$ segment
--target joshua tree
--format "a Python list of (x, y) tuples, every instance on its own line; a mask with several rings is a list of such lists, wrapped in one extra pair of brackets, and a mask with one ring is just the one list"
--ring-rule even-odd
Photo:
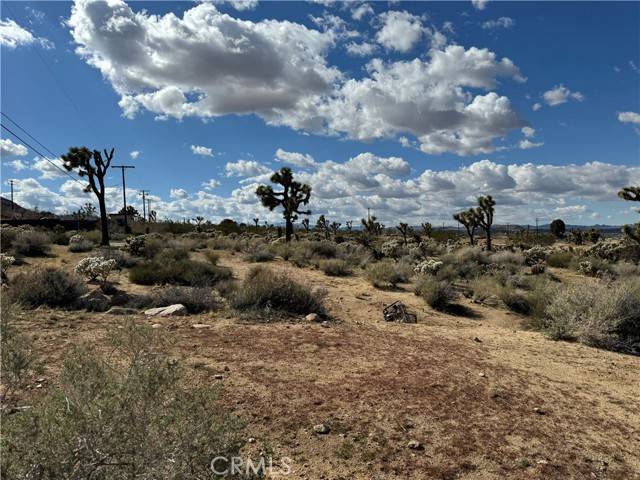
[(412, 232), (412, 228), (406, 223), (401, 223), (396, 227), (397, 229), (401, 234), (403, 238), (403, 243), (406, 247), (407, 243), (407, 236)]
[(83, 207), (81, 207), (79, 211), (81, 215), (82, 216), (86, 218), (93, 217), (96, 213), (96, 209), (95, 207), (92, 203), (86, 202)]
[(378, 222), (376, 216), (371, 216), (370, 218), (366, 219), (363, 218), (361, 221), (366, 233), (370, 235), (377, 235), (381, 233), (385, 226)]
[(324, 233), (326, 239), (330, 238), (329, 237), (330, 227), (328, 220), (326, 220), (324, 215), (320, 215), (318, 219), (315, 227), (317, 231)]
[(334, 222), (331, 223), (330, 228), (334, 236), (335, 237), (338, 233), (341, 226), (341, 223), (338, 223), (334, 221)]
[(426, 222), (421, 224), (422, 230), (425, 235), (429, 238), (431, 238), (432, 232), (433, 230), (432, 225), (430, 222)]
[(97, 150), (90, 151), (87, 147), (71, 147), (66, 155), (62, 155), (63, 164), (64, 168), (68, 171), (76, 170), (81, 177), (87, 177), (89, 182), (85, 189), (86, 192), (93, 192), (97, 197), (100, 211), (101, 229), (101, 245), (105, 246), (109, 246), (109, 236), (108, 221), (105, 198), (105, 188), (104, 179), (113, 157), (114, 153), (114, 148), (109, 153), (105, 148), (104, 156)]
[(290, 242), (293, 231), (293, 224), (298, 217), (298, 214), (309, 215), (310, 211), (304, 211), (300, 210), (300, 205), (307, 205), (309, 201), (311, 193), (311, 187), (306, 184), (302, 184), (293, 180), (293, 174), (289, 168), (284, 167), (279, 171), (274, 173), (270, 179), (272, 183), (278, 184), (283, 187), (283, 191), (279, 192), (275, 192), (271, 186), (265, 185), (261, 185), (257, 188), (256, 193), (265, 207), (272, 211), (278, 206), (282, 206), (283, 210), (283, 214), (286, 224), (286, 243)]
[(309, 218), (304, 218), (301, 223), (304, 228), (306, 233), (308, 233), (310, 228), (310, 223)]
[(259, 226), (259, 218), (254, 218), (252, 219), (254, 223), (256, 228), (260, 227)]
[(352, 230), (353, 225), (353, 221), (351, 220), (349, 220), (344, 223), (346, 223), (346, 227), (349, 232), (353, 231)]
[(554, 219), (550, 224), (550, 232), (557, 238), (562, 238), (564, 235), (566, 230), (566, 226), (564, 221), (560, 219)]
[(118, 212), (119, 215), (123, 215), (125, 214), (133, 220), (139, 217), (139, 213), (136, 208), (131, 205), (127, 205), (126, 210), (123, 206)]
[(465, 227), (466, 230), (469, 237), (471, 247), (475, 245), (475, 231), (479, 225), (479, 220), (477, 212), (475, 209), (468, 209), (468, 210), (454, 214), (453, 218)]
[[(640, 202), (640, 186), (632, 187), (626, 187), (618, 192), (618, 196), (624, 200), (631, 201)], [(635, 225), (624, 225), (623, 229), (622, 231), (631, 239), (640, 244), (640, 223), (636, 223)], [(640, 208), (637, 212), (640, 213)]]
[(482, 196), (478, 198), (478, 203), (479, 205), (476, 209), (478, 220), (478, 224), (486, 233), (486, 248), (488, 251), (492, 251), (491, 234), (491, 227), (493, 222), (495, 201), (492, 198), (490, 194), (486, 196)]

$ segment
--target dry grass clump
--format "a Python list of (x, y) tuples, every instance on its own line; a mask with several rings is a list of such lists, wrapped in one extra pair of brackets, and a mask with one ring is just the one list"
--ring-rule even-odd
[(263, 246), (256, 249), (252, 249), (247, 252), (243, 256), (243, 260), (247, 262), (256, 263), (273, 261), (275, 258), (275, 253), (265, 246)]
[(42, 268), (35, 268), (19, 274), (12, 279), (6, 294), (10, 301), (16, 302), (27, 308), (35, 308), (41, 306), (59, 307), (68, 308), (73, 306), (81, 295), (86, 291), (85, 283), (77, 276), (53, 267), (46, 267)]
[(318, 267), (327, 275), (330, 276), (347, 276), (351, 274), (351, 271), (348, 266), (346, 261), (337, 259), (321, 260)]
[(386, 288), (395, 288), (398, 283), (407, 283), (413, 274), (413, 272), (410, 265), (385, 260), (385, 261), (374, 262), (367, 265), (365, 271), (365, 276), (370, 283), (377, 288), (385, 289)]
[(93, 478), (110, 479), (133, 478), (211, 478), (210, 462), (215, 456), (238, 457), (244, 442), (241, 435), (244, 424), (225, 410), (214, 388), (189, 385), (179, 364), (164, 353), (166, 349), (159, 335), (149, 327), (128, 322), (109, 333), (109, 355), (100, 355), (92, 344), (77, 348), (66, 357), (58, 384), (29, 409), (14, 415), (2, 415), (3, 433), (0, 439), (2, 451), (1, 469), (7, 478)]
[(277, 273), (263, 267), (254, 267), (249, 273), (231, 299), (232, 308), (242, 311), (252, 311), (269, 316), (274, 313), (279, 314), (305, 315), (310, 313), (325, 314), (322, 293), (312, 292), (310, 288), (294, 281), (285, 274)]
[(560, 252), (554, 252), (548, 255), (546, 261), (547, 265), (551, 267), (558, 268), (569, 268), (573, 264), (574, 260), (574, 254), (566, 251)]
[(552, 339), (577, 339), (586, 344), (609, 349), (636, 351), (640, 349), (640, 280), (632, 279), (608, 283), (578, 284), (562, 289), (546, 310), (547, 318), (544, 328), (547, 333)]

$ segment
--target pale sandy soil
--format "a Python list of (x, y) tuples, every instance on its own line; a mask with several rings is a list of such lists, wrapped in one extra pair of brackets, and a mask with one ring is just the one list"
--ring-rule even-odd
[[(279, 455), (292, 458), (293, 473), (283, 478), (330, 479), (640, 479), (640, 358), (595, 349), (577, 344), (550, 341), (540, 334), (521, 330), (518, 315), (461, 301), (474, 313), (473, 317), (452, 316), (429, 309), (406, 285), (404, 291), (378, 291), (358, 276), (334, 279), (312, 269), (300, 269), (280, 260), (267, 265), (313, 287), (326, 288), (328, 310), (333, 319), (328, 326), (299, 322), (261, 324), (240, 321), (227, 311), (161, 320), (161, 331), (176, 342), (171, 353), (190, 365), (193, 382), (224, 383), (223, 399), (230, 409), (248, 421), (247, 436), (258, 440), (247, 448), (258, 451), (267, 444)], [(46, 361), (52, 385), (64, 354), (75, 345), (87, 340), (100, 347), (105, 329), (124, 320), (119, 317), (96, 313), (54, 311), (41, 309), (20, 318), (21, 328), (34, 336), (34, 344)], [(384, 323), (381, 312), (383, 305), (398, 299), (419, 316), (417, 325)], [(50, 263), (71, 269), (84, 254), (68, 254), (64, 248), (55, 247), (55, 258), (29, 260), (31, 264)], [(225, 253), (221, 263), (231, 267), (238, 279), (251, 267), (238, 256)], [(120, 289), (141, 292), (147, 287), (131, 286), (123, 273), (116, 276)], [(324, 422), (333, 429), (329, 435), (313, 434), (313, 425)], [(407, 449), (410, 439), (423, 443), (424, 451)], [(196, 323), (211, 325), (203, 329), (191, 328)]]

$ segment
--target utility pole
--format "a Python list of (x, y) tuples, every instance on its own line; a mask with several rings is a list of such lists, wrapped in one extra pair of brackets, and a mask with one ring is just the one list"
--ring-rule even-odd
[(136, 166), (124, 165), (113, 165), (112, 168), (120, 168), (122, 173), (123, 198), (124, 208), (124, 225), (125, 233), (130, 233), (130, 229), (128, 225), (127, 213), (126, 196), (125, 170), (126, 169), (132, 169)]
[(370, 212), (370, 208), (367, 208), (368, 213), (367, 216), (367, 220), (370, 221), (371, 219)]
[(148, 194), (151, 192), (148, 190), (142, 190), (138, 193), (142, 195), (143, 214), (143, 218), (146, 222), (146, 194)]
[(539, 220), (537, 216), (536, 219), (536, 236), (537, 238), (539, 234), (538, 221)]
[(152, 213), (151, 206), (151, 199), (149, 198), (147, 198), (147, 210), (149, 213), (149, 217), (151, 220), (151, 211)]
[(16, 212), (15, 211), (14, 196), (14, 180), (9, 180), (9, 182), (11, 189), (11, 205), (12, 213)]

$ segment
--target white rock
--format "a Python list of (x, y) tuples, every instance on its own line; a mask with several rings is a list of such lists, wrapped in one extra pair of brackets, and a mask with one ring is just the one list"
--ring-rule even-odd
[(187, 315), (187, 310), (185, 306), (181, 304), (175, 304), (165, 307), (161, 307), (149, 309), (144, 312), (146, 316), (157, 316), (161, 317), (174, 316), (180, 316)]
[(329, 426), (325, 424), (318, 424), (313, 427), (314, 431), (315, 432), (319, 434), (328, 434), (331, 430)]
[(319, 315), (315, 313), (311, 313), (305, 316), (305, 320), (308, 322), (318, 322), (320, 319)]

